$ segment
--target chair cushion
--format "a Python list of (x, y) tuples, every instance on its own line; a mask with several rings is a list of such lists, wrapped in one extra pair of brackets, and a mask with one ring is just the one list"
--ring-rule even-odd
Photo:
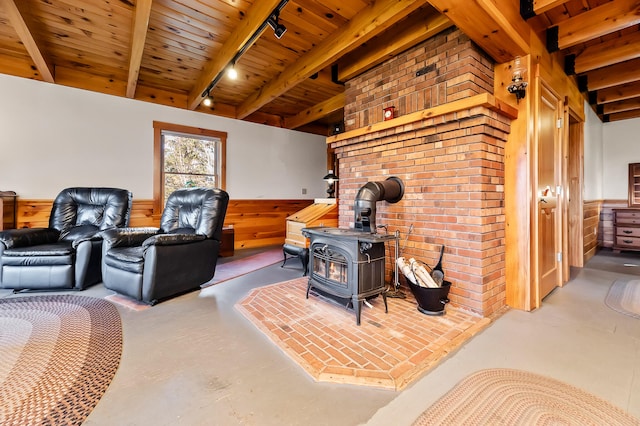
[(76, 226), (69, 229), (62, 234), (61, 233), (60, 239), (64, 241), (72, 241), (82, 239), (89, 239), (97, 234), (100, 230), (97, 226), (93, 225), (79, 225), (81, 226)]
[(141, 246), (137, 246), (135, 247), (116, 247), (109, 250), (104, 258), (106, 265), (114, 267), (123, 270), (135, 273), (142, 273), (144, 266), (144, 255), (145, 249)]
[(34, 246), (22, 247), (3, 250), (2, 265), (21, 266), (65, 265), (72, 265), (74, 261), (74, 251), (70, 242), (58, 242), (60, 243), (38, 245)]
[(64, 234), (74, 226), (92, 225), (102, 230), (114, 227), (128, 226), (132, 197), (129, 191), (117, 188), (90, 188), (67, 188), (60, 192), (54, 201), (49, 222), (49, 228), (60, 230)]
[(220, 189), (206, 188), (184, 188), (174, 191), (168, 198), (161, 218), (160, 227), (162, 233), (171, 233), (175, 232), (186, 233), (187, 228), (192, 228), (194, 233), (204, 235), (208, 238), (213, 238), (220, 240), (222, 232), (222, 228), (229, 198), (228, 193)]

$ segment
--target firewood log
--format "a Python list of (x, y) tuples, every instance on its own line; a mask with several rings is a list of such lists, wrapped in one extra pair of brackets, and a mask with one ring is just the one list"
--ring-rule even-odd
[(406, 278), (408, 280), (414, 284), (417, 284), (413, 273), (409, 264), (407, 263), (405, 258), (401, 256), (397, 258), (396, 262), (400, 271), (401, 271)]
[(418, 279), (418, 284), (424, 287), (435, 288), (439, 287), (437, 283), (433, 279), (425, 267), (416, 261), (415, 259), (411, 258), (409, 261), (412, 270), (415, 274)]

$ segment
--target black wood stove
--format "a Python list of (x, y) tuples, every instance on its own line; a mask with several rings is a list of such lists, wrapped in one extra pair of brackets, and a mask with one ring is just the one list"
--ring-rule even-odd
[(360, 316), (362, 304), (366, 299), (382, 294), (387, 313), (386, 287), (384, 278), (385, 272), (385, 242), (395, 238), (393, 235), (379, 235), (339, 228), (317, 227), (303, 229), (304, 235), (310, 238), (309, 260), (310, 272), (306, 297), (308, 298), (310, 289), (314, 287), (332, 295), (345, 299), (349, 299), (354, 308), (356, 315), (356, 323), (360, 326)]
[(309, 256), (309, 278), (306, 296), (308, 299), (310, 289), (313, 287), (342, 299), (348, 299), (355, 311), (357, 325), (360, 325), (362, 303), (367, 299), (382, 294), (386, 313), (387, 309), (385, 277), (385, 242), (395, 240), (396, 235), (384, 234), (377, 234), (375, 222), (376, 202), (382, 200), (390, 202), (397, 202), (403, 197), (403, 187), (400, 179), (392, 177), (383, 182), (370, 182), (361, 188), (356, 197), (355, 216), (355, 229), (348, 229), (324, 227), (303, 228), (301, 233), (310, 239)]

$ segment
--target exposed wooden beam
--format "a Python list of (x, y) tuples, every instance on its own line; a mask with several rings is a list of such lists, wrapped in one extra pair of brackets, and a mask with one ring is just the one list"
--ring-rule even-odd
[(432, 10), (426, 14), (422, 13), (409, 17), (401, 26), (398, 32), (387, 32), (379, 36), (369, 44), (358, 49), (348, 56), (345, 61), (339, 64), (338, 77), (339, 81), (346, 81), (391, 58), (413, 46), (435, 35), (454, 24), (447, 17)]
[(153, 0), (137, 0), (135, 8), (133, 22), (133, 30), (130, 55), (127, 86), (126, 97), (133, 98), (135, 94), (139, 73), (140, 67), (148, 30), (148, 26), (152, 3)]
[(480, 47), (498, 63), (508, 62), (517, 56), (524, 56), (530, 52), (529, 41), (531, 30), (529, 26), (521, 17), (516, 2), (499, 1), (499, 6), (491, 0), (463, 1), (439, 0), (429, 0), (431, 4), (444, 14), (464, 33), (477, 43)]
[(640, 110), (640, 98), (635, 98), (627, 100), (609, 103), (603, 105), (603, 114), (612, 114), (627, 111), (636, 110)]
[(246, 17), (242, 22), (227, 39), (221, 49), (207, 65), (198, 79), (193, 89), (189, 94), (188, 99), (188, 108), (193, 110), (199, 105), (202, 100), (202, 94), (207, 88), (213, 79), (223, 70), (246, 43), (250, 40), (252, 35), (258, 30), (280, 2), (280, 0), (262, 0), (254, 2), (251, 8), (246, 12)]
[(310, 123), (342, 108), (344, 108), (346, 98), (344, 93), (341, 93), (327, 100), (305, 110), (291, 117), (285, 117), (284, 122), (284, 127), (290, 129), (295, 129), (305, 124)]
[(636, 110), (634, 110), (613, 114), (609, 115), (608, 117), (608, 121), (613, 122), (611, 121), (616, 121), (629, 119), (636, 118), (640, 118), (640, 109)]
[(425, 0), (378, 0), (360, 12), (348, 24), (334, 32), (313, 48), (308, 53), (286, 69), (277, 77), (268, 83), (259, 91), (245, 100), (238, 108), (238, 118), (242, 119), (296, 85), (316, 72), (331, 64), (344, 54), (351, 51), (376, 35), (381, 33), (410, 13), (428, 2)]
[(602, 104), (640, 97), (640, 81), (635, 81), (637, 82), (628, 83), (604, 89), (598, 90), (596, 95), (597, 103)]
[(634, 82), (640, 80), (640, 59), (634, 59), (632, 60), (602, 68), (586, 73), (588, 90), (592, 91)]
[(122, 96), (126, 90), (126, 82), (122, 79), (114, 79), (92, 73), (82, 69), (59, 66), (56, 69), (56, 84), (64, 86), (73, 87), (85, 90), (117, 96)]
[(50, 83), (54, 83), (54, 65), (46, 59), (43, 53), (32, 34), (18, 7), (15, 0), (0, 0), (7, 14), (12, 25), (44, 80)]
[(329, 134), (329, 126), (322, 124), (312, 123), (301, 126), (301, 127), (296, 130), (304, 132), (315, 134), (323, 136), (328, 136)]
[(281, 116), (277, 115), (260, 112), (255, 112), (244, 119), (246, 121), (268, 125), (275, 127), (283, 128), (284, 126), (283, 118)]
[(613, 2), (609, 2), (561, 22), (558, 26), (558, 49), (564, 49), (625, 28), (640, 23), (640, 3), (636, 0), (617, 0)]
[(538, 15), (563, 4), (570, 0), (534, 0), (533, 2), (534, 14)]
[(640, 32), (636, 32), (606, 42), (590, 46), (580, 53), (576, 55), (575, 64), (575, 72), (579, 74), (599, 68), (615, 64), (616, 63), (633, 59), (640, 58)]

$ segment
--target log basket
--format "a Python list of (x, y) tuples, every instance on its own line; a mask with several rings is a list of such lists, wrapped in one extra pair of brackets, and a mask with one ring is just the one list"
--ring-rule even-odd
[[(451, 284), (451, 282), (444, 280), (444, 275), (442, 272), (442, 286), (434, 288), (430, 287), (423, 287), (417, 284), (412, 283), (411, 280), (407, 279), (404, 274), (400, 273), (400, 279), (404, 281), (409, 287), (418, 304), (417, 310), (426, 315), (439, 316), (445, 314), (445, 306), (449, 301), (448, 296)], [(435, 271), (441, 271), (441, 269), (437, 269), (441, 262), (433, 269), (427, 264), (421, 261), (417, 260), (412, 266), (412, 272), (417, 283), (414, 269), (417, 263), (421, 265), (433, 276)]]

